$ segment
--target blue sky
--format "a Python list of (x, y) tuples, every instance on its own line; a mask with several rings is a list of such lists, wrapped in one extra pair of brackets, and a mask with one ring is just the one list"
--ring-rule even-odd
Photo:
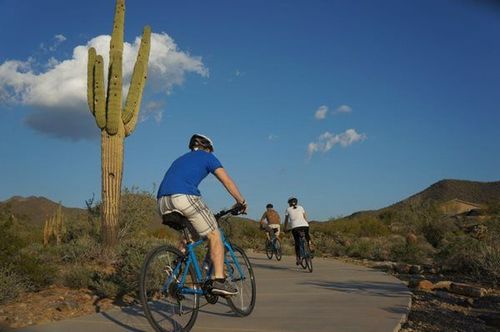
[[(194, 1), (127, 0), (125, 35), (129, 50), (125, 63), (133, 64), (137, 48), (136, 39), (148, 23), (155, 34), (149, 76), (142, 105), (142, 120), (125, 143), (124, 186), (135, 186), (149, 191), (159, 184), (167, 167), (177, 156), (185, 152), (188, 139), (193, 132), (205, 133), (215, 141), (216, 154), (250, 203), (249, 217), (258, 218), (269, 201), (283, 212), (288, 197), (295, 194), (312, 219), (321, 220), (362, 210), (379, 208), (392, 204), (444, 178), (490, 181), (500, 180), (500, 5), (488, 0), (350, 1)], [(84, 200), (100, 193), (100, 147), (98, 131), (85, 104), (86, 50), (92, 44), (105, 56), (115, 6), (113, 1), (70, 2), (61, 0), (32, 1), (0, 0), (0, 201), (15, 195), (44, 196), (68, 206), (84, 207)], [(214, 178), (208, 178), (199, 188), (214, 211), (228, 206), (233, 202)]]

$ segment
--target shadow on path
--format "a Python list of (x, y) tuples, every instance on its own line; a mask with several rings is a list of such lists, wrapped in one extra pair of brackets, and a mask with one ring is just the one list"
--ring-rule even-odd
[(300, 284), (309, 285), (346, 293), (367, 295), (372, 296), (395, 297), (406, 297), (410, 292), (404, 285), (385, 282), (363, 282), (351, 281), (339, 282), (312, 280), (314, 281), (305, 281)]
[[(144, 332), (144, 330), (135, 327), (122, 321), (118, 320), (118, 318), (114, 317), (108, 313), (103, 311), (100, 315), (110, 321), (124, 329), (124, 331), (137, 332)], [(143, 310), (136, 306), (130, 306), (132, 307), (127, 307), (121, 308), (120, 312), (133, 317), (139, 317), (144, 320), (145, 324), (147, 321), (142, 311)]]

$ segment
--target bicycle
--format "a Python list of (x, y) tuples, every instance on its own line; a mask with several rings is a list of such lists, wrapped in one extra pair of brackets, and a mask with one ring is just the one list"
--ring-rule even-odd
[(300, 264), (303, 269), (308, 269), (310, 273), (311, 272), (313, 271), (313, 267), (312, 260), (313, 256), (310, 249), (309, 243), (306, 238), (304, 230), (299, 230), (299, 254)]
[[(211, 276), (213, 272), (213, 267), (207, 250), (200, 266), (195, 249), (205, 243), (205, 239), (193, 241), (187, 228), (187, 219), (179, 213), (173, 212), (164, 216), (164, 223), (183, 232), (187, 241), (185, 254), (176, 248), (168, 245), (159, 246), (148, 253), (140, 273), (139, 288), (140, 297), (146, 318), (156, 331), (189, 331), (193, 326), (196, 320), (200, 306), (200, 297), (204, 296), (208, 304), (214, 304), (218, 302), (219, 296), (211, 293)], [(238, 289), (238, 294), (226, 298), (227, 303), (237, 316), (248, 316), (254, 309), (256, 298), (256, 282), (251, 264), (243, 249), (229, 242), (224, 236), (224, 232), (219, 228), (225, 249), (224, 268), (228, 281)], [(215, 215), (217, 222), (226, 216), (240, 214), (241, 206), (222, 211)]]
[(279, 239), (276, 235), (278, 231), (278, 229), (272, 229), (272, 232), (269, 232), (271, 239), (266, 239), (266, 245), (265, 243), (266, 253), (268, 259), (272, 259), (273, 255), (274, 254), (277, 260), (280, 261), (282, 257), (281, 243)]

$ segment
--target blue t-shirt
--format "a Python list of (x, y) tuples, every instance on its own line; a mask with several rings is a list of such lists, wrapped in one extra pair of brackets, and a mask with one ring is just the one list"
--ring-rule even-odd
[(203, 179), (210, 173), (214, 173), (216, 169), (222, 167), (220, 161), (211, 153), (201, 150), (188, 152), (174, 161), (166, 173), (159, 188), (157, 197), (179, 194), (183, 194), (201, 196), (198, 186)]

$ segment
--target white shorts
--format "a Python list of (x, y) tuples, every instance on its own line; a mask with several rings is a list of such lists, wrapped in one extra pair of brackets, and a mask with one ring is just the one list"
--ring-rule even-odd
[(276, 234), (275, 232), (276, 236), (279, 236), (280, 232), (280, 224), (268, 224), (268, 227), (272, 229), (277, 229)]
[(216, 220), (213, 214), (208, 207), (203, 201), (200, 196), (179, 194), (168, 196), (163, 196), (158, 199), (158, 207), (161, 215), (174, 211), (177, 211), (184, 215), (189, 221), (200, 237), (205, 237), (211, 232), (218, 229)]

